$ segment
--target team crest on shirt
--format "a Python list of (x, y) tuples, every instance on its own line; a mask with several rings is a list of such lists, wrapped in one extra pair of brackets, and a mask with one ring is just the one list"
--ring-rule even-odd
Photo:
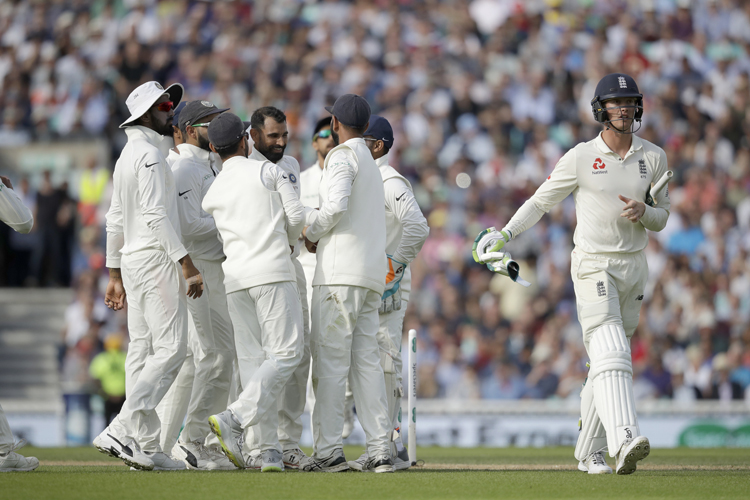
[(638, 160), (638, 161), (640, 177), (643, 179), (647, 179), (647, 170), (644, 159), (643, 159)]
[(291, 173), (289, 175), (289, 179), (292, 183), (296, 183), (297, 181), (297, 179), (295, 175)]

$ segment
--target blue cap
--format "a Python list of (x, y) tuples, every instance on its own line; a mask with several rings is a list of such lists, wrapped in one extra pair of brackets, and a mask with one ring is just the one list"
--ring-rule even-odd
[(237, 143), (247, 133), (243, 122), (236, 114), (226, 112), (221, 114), (210, 122), (207, 132), (210, 143), (217, 149), (221, 149), (229, 147)]
[(182, 110), (186, 106), (187, 102), (188, 101), (183, 101), (179, 103), (179, 105), (175, 108), (172, 125), (176, 127), (178, 127), (179, 121), (179, 117)]
[(378, 115), (371, 115), (368, 128), (363, 135), (366, 136), (371, 136), (378, 140), (382, 140), (387, 148), (390, 149), (393, 145), (394, 139), (393, 130), (388, 120)]
[(369, 104), (363, 97), (355, 94), (346, 94), (341, 96), (335, 101), (334, 105), (325, 107), (325, 109), (338, 119), (343, 125), (355, 128), (360, 129), (366, 126), (370, 117), (371, 111)]

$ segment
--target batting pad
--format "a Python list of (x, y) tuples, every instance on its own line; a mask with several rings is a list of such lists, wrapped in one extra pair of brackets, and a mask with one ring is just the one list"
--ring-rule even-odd
[[(400, 407), (401, 396), (402, 394), (401, 387), (399, 383), (392, 356), (380, 348), (381, 364), (384, 373), (388, 410), (388, 414), (389, 422), (393, 422), (397, 418)], [(395, 439), (395, 434), (391, 431), (391, 441)], [(394, 448), (391, 442), (391, 451), (393, 454)]]
[(592, 453), (600, 451), (607, 447), (606, 431), (596, 411), (594, 400), (593, 384), (591, 380), (587, 380), (584, 384), (581, 393), (581, 426), (574, 454), (575, 458), (581, 461)]
[(639, 435), (634, 399), (632, 377), (632, 364), (629, 343), (622, 325), (616, 324), (606, 324), (597, 328), (592, 334), (589, 346), (589, 356), (591, 360), (591, 368), (589, 376), (592, 383), (595, 409), (606, 431), (609, 454), (614, 457), (625, 439), (633, 438)]

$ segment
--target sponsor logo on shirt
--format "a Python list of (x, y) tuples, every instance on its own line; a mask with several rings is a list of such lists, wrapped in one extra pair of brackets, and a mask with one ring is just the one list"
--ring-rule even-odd
[(607, 171), (603, 170), (607, 167), (606, 166), (600, 158), (596, 158), (592, 166), (592, 167), (595, 171), (592, 173), (595, 174), (607, 173)]

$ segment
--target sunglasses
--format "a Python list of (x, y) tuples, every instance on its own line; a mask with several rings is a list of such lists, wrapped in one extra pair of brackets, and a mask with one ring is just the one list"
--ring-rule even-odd
[(172, 110), (175, 104), (171, 101), (166, 101), (156, 105), (156, 108), (160, 111), (164, 112), (168, 112)]
[(323, 139), (331, 137), (332, 133), (333, 132), (329, 129), (325, 129), (320, 131), (313, 136), (313, 140), (317, 140), (319, 138), (323, 138)]

